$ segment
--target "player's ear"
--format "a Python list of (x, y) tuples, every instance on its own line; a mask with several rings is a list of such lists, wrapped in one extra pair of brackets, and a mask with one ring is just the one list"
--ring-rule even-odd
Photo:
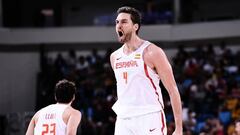
[(139, 24), (135, 23), (137, 24), (134, 24), (134, 29), (137, 31), (139, 28)]
[(73, 95), (72, 101), (76, 100), (75, 99), (75, 95)]

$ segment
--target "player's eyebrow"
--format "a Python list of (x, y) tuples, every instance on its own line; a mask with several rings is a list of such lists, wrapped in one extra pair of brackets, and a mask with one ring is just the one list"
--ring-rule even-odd
[(115, 22), (117, 23), (121, 21), (122, 22), (127, 22), (129, 20), (127, 19), (123, 18), (125, 19), (119, 19), (121, 20), (116, 19)]

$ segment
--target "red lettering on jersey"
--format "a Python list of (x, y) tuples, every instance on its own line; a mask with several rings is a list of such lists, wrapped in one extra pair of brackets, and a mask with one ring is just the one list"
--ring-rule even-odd
[(55, 119), (56, 115), (57, 114), (45, 114), (45, 119)]
[(115, 63), (117, 64), (115, 65), (116, 69), (123, 68), (137, 67), (138, 67), (137, 61), (136, 61), (130, 60), (132, 61), (122, 62)]

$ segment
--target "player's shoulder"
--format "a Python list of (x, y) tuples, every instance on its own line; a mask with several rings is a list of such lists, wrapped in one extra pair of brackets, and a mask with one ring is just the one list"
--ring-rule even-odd
[(112, 58), (117, 54), (117, 50), (115, 50), (115, 51), (111, 53), (110, 57)]
[(149, 44), (146, 48), (145, 51), (147, 54), (154, 55), (160, 55), (164, 54), (164, 52), (162, 48), (157, 45), (153, 43), (149, 42)]
[(72, 108), (71, 114), (70, 114), (72, 118), (76, 119), (74, 120), (79, 120), (80, 121), (82, 117), (82, 114), (79, 110)]
[(34, 114), (33, 118), (36, 122), (37, 121), (41, 114), (42, 113), (46, 110), (47, 106), (45, 107), (44, 107), (39, 110)]
[(118, 56), (122, 54), (121, 51), (122, 53), (122, 47), (121, 47), (119, 48), (113, 52), (111, 53), (110, 58), (110, 59), (114, 60), (116, 57), (120, 57)]
[(70, 106), (69, 105), (68, 109), (71, 115), (80, 116), (82, 115), (80, 111)]
[(111, 53), (111, 56), (115, 56), (115, 55), (119, 54), (119, 53), (122, 49), (122, 47), (119, 48)]
[(73, 114), (81, 117), (82, 113), (78, 110), (74, 109)]

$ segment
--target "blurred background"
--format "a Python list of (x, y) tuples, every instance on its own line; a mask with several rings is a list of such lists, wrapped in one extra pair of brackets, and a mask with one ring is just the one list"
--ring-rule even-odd
[[(184, 135), (196, 135), (200, 134), (217, 135), (232, 135), (234, 128), (233, 121), (240, 117), (240, 61), (240, 0), (133, 0), (129, 1), (123, 0), (87, 0), (0, 0), (0, 135), (23, 135), (32, 116), (39, 109), (55, 102), (53, 94), (55, 83), (64, 78), (74, 81), (77, 85), (77, 97), (72, 106), (81, 111), (83, 116), (77, 135), (113, 135), (116, 114), (110, 108), (116, 100), (116, 88), (114, 75), (109, 62), (109, 54), (121, 46), (117, 41), (114, 25), (117, 9), (122, 6), (132, 6), (141, 11), (143, 19), (143, 25), (140, 31), (140, 36), (144, 39), (149, 40), (164, 49), (173, 67), (175, 77), (182, 98), (184, 131)], [(172, 109), (165, 89), (160, 82), (164, 98), (168, 129), (168, 134), (171, 134), (174, 128)]]

